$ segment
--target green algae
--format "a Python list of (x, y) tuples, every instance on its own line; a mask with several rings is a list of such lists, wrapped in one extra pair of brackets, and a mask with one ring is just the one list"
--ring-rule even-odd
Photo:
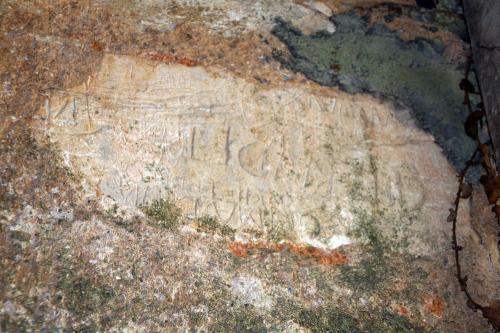
[(351, 289), (355, 292), (361, 292), (365, 293), (374, 291), (382, 284), (386, 281), (388, 273), (387, 269), (388, 265), (387, 261), (383, 256), (379, 257), (375, 255), (370, 255), (366, 258), (362, 259), (360, 263), (356, 265), (347, 265), (341, 267), (341, 280)]
[(162, 199), (155, 199), (148, 205), (143, 206), (142, 209), (147, 216), (152, 219), (153, 225), (169, 230), (176, 230), (179, 226), (182, 213), (179, 207), (169, 198), (165, 199), (161, 198)]
[(278, 301), (278, 305), (273, 312), (273, 316), (283, 321), (292, 321), (309, 330), (316, 333), (324, 332), (339, 333), (379, 333), (386, 332), (390, 333), (409, 332), (419, 333), (425, 331), (422, 327), (409, 321), (407, 318), (390, 312), (386, 310), (372, 311), (358, 311), (355, 316), (337, 306), (328, 303), (323, 306), (309, 308), (285, 299)]
[(109, 310), (113, 310), (116, 314), (121, 314), (122, 310), (117, 305), (117, 294), (111, 286), (106, 284), (98, 277), (83, 273), (86, 269), (76, 267), (67, 260), (64, 254), (60, 255), (62, 262), (62, 268), (57, 285), (57, 289), (61, 291), (58, 300), (62, 306), (72, 314), (73, 318), (69, 324), (74, 331), (83, 332), (95, 332), (105, 328), (111, 326), (117, 317), (113, 318), (108, 315)]
[(384, 310), (375, 315), (371, 319), (366, 322), (366, 330), (371, 333), (381, 333), (392, 332), (396, 333), (400, 332), (417, 333), (425, 332), (424, 328), (418, 325), (413, 324), (406, 318), (402, 316), (394, 314), (388, 311)]
[(93, 281), (88, 277), (78, 276), (73, 269), (68, 269), (62, 271), (62, 276), (58, 284), (58, 288), (63, 291), (64, 294), (63, 303), (67, 309), (77, 315), (85, 315), (92, 313), (106, 305), (111, 299), (115, 297), (115, 293), (111, 287)]
[(11, 237), (16, 240), (23, 242), (27, 242), (30, 240), (31, 236), (30, 234), (19, 230), (12, 230), (10, 233)]
[[(383, 218), (385, 224), (389, 223), (383, 211), (375, 209), (369, 210), (358, 208), (353, 210), (356, 226), (350, 234), (363, 242), (365, 250), (359, 263), (340, 266), (340, 279), (346, 286), (357, 294), (367, 294), (392, 289), (391, 282), (400, 277), (405, 277), (413, 281), (412, 287), (417, 287), (426, 283), (428, 277), (426, 272), (420, 269), (420, 264), (426, 259), (405, 252), (408, 242), (406, 237), (398, 237), (383, 235), (380, 225)], [(403, 218), (389, 222), (393, 229), (401, 227)], [(403, 293), (417, 293), (414, 289), (403, 290)], [(407, 230), (403, 230), (402, 234), (407, 235)], [(376, 206), (372, 199), (372, 205)], [(398, 297), (399, 293), (393, 296)], [(411, 298), (416, 299), (416, 296)]]
[(108, 284), (86, 264), (73, 257), (68, 248), (59, 248), (56, 253), (57, 255), (57, 272), (56, 285), (58, 292), (56, 299), (57, 303), (71, 313), (73, 318), (70, 324), (75, 331), (97, 331), (99, 327), (103, 327), (111, 325), (111, 320), (102, 309), (111, 310), (117, 310), (116, 304), (118, 296), (112, 285)]
[(390, 278), (391, 272), (389, 259), (385, 254), (387, 247), (380, 239), (380, 235), (376, 231), (376, 227), (372, 224), (373, 220), (370, 218), (370, 222), (365, 226), (358, 227), (358, 231), (364, 234), (368, 241), (365, 254), (359, 263), (354, 265), (350, 264), (341, 266), (340, 280), (352, 290), (356, 293), (369, 293), (375, 291), (384, 285)]
[(196, 228), (198, 232), (207, 231), (212, 234), (217, 233), (223, 236), (227, 236), (234, 237), (236, 230), (226, 225), (222, 225), (217, 219), (211, 216), (206, 215), (196, 219), (197, 224), (197, 228)]
[(231, 309), (225, 309), (225, 311), (221, 311), (218, 315), (217, 320), (210, 326), (209, 331), (212, 332), (233, 332), (264, 333), (269, 331), (265, 324), (263, 317), (250, 310), (238, 309), (235, 310)]
[(311, 310), (305, 309), (299, 312), (298, 319), (298, 323), (302, 326), (308, 328), (313, 332), (351, 333), (361, 333), (362, 331), (354, 318), (333, 308), (328, 308), (320, 310)]
[(320, 84), (340, 88), (349, 93), (371, 93), (378, 97), (396, 99), (397, 106), (401, 104), (409, 106), (417, 124), (423, 129), (433, 134), (439, 145), (444, 149), (452, 163), (458, 168), (467, 159), (474, 147), (473, 142), (467, 138), (463, 130), (463, 124), (467, 116), (467, 110), (462, 103), (464, 96), (457, 85), (464, 74), (456, 65), (448, 63), (443, 54), (443, 46), (437, 41), (419, 39), (409, 42), (404, 42), (398, 37), (397, 32), (392, 32), (379, 23), (369, 27), (365, 20), (353, 13), (334, 16), (337, 30), (334, 34), (319, 33), (311, 36), (305, 35), (286, 22), (278, 19), (272, 33), (288, 46), (290, 53), (288, 57), (276, 52), (274, 56), (285, 66), (295, 71), (300, 72), (310, 79)]

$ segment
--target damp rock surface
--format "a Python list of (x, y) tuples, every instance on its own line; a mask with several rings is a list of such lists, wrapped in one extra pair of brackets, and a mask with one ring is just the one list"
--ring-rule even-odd
[(444, 47), (439, 40), (418, 39), (404, 42), (398, 35), (379, 23), (369, 26), (366, 20), (353, 13), (348, 13), (333, 17), (338, 29), (335, 34), (322, 34), (307, 36), (286, 22), (279, 20), (272, 32), (289, 47), (291, 57), (277, 57), (284, 65), (302, 73), (320, 84), (338, 87), (350, 93), (369, 92), (385, 97), (394, 98), (410, 107), (418, 125), (433, 135), (456, 167), (461, 167), (472, 153), (474, 145), (463, 132), (462, 124), (467, 116), (467, 110), (463, 103), (463, 94), (456, 83), (460, 81), (463, 71), (460, 64), (449, 63), (444, 56)]

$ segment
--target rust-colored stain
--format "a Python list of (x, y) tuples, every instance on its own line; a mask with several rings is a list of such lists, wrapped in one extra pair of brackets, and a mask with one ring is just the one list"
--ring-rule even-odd
[(96, 51), (98, 52), (102, 52), (103, 50), (104, 49), (102, 44), (96, 41), (93, 41), (91, 44), (91, 48)]
[(197, 61), (191, 58), (185, 57), (181, 57), (179, 58), (167, 53), (147, 52), (145, 53), (141, 53), (139, 56), (146, 59), (162, 62), (168, 64), (176, 63), (189, 67), (193, 67), (198, 65)]
[(406, 317), (408, 317), (409, 313), (409, 312), (408, 308), (403, 305), (398, 305), (396, 308), (399, 315)]
[(183, 66), (193, 67), (198, 65), (197, 61), (196, 60), (184, 57), (178, 60), (179, 65), (180, 64), (185, 65)]
[(175, 61), (175, 57), (169, 54), (152, 52), (147, 52), (139, 54), (142, 59), (143, 58), (147, 59), (161, 62), (169, 64)]
[(442, 317), (442, 316), (444, 312), (444, 305), (445, 307), (444, 300), (439, 296), (433, 296), (426, 298), (424, 301), (424, 308), (429, 312), (438, 317)]
[(228, 246), (231, 253), (236, 256), (242, 258), (248, 257), (253, 251), (262, 250), (266, 250), (276, 252), (288, 251), (293, 254), (300, 257), (314, 259), (318, 264), (325, 265), (339, 265), (348, 263), (347, 256), (337, 251), (326, 251), (319, 248), (307, 245), (303, 245), (288, 243), (271, 243), (259, 242), (253, 243), (231, 242)]

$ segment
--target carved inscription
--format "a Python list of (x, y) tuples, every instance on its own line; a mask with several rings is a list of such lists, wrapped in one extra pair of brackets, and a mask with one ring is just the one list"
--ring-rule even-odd
[(253, 85), (232, 77), (213, 77), (202, 69), (171, 65), (151, 65), (132, 58), (107, 55), (104, 59), (100, 71), (82, 86), (52, 94), (39, 114), (38, 127), (56, 140), (70, 163), (85, 175), (87, 191), (111, 198), (120, 204), (132, 208), (171, 192), (179, 199), (186, 214), (195, 217), (211, 215), (235, 228), (258, 230), (305, 239), (317, 237), (325, 239), (334, 234), (349, 232), (353, 206), (374, 209), (370, 202), (397, 208), (392, 211), (415, 211), (426, 207), (426, 189), (420, 180), (412, 158), (394, 158), (410, 145), (430, 141), (420, 133), (401, 126), (384, 106), (352, 102), (350, 98), (331, 97), (311, 94), (297, 88), (259, 90)]

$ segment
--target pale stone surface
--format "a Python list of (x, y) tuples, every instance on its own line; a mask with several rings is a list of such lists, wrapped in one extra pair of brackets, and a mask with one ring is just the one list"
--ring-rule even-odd
[(107, 55), (103, 60), (100, 71), (83, 85), (52, 95), (41, 112), (38, 126), (57, 142), (67, 163), (84, 174), (85, 191), (133, 209), (151, 200), (173, 194), (187, 215), (194, 218), (209, 215), (238, 230), (241, 238), (249, 237), (248, 229), (262, 232), (269, 237), (306, 243), (326, 248), (367, 241), (356, 231), (373, 218), (381, 233), (391, 238), (394, 249), (405, 248), (411, 253), (427, 255), (443, 250), (442, 242), (446, 240), (445, 208), (452, 199), (455, 188), (454, 173), (431, 136), (417, 129), (404, 111), (395, 113), (390, 103), (381, 103), (368, 96), (325, 95), (303, 86), (299, 87), (265, 89), (223, 73), (218, 77), (211, 76), (202, 68), (160, 64), (130, 57)]
[(322, 2), (316, 1), (308, 1), (307, 4), (309, 7), (319, 12), (328, 17), (332, 16), (333, 12), (332, 11), (327, 5)]
[(269, 310), (273, 306), (271, 298), (265, 293), (261, 280), (255, 277), (249, 276), (235, 276), (232, 281), (232, 286), (231, 290), (240, 301), (244, 303), (248, 303), (253, 305), (259, 309), (265, 309)]
[(161, 31), (174, 30), (176, 25), (190, 19), (190, 12), (178, 12), (178, 8), (198, 8), (206, 26), (211, 30), (217, 32), (223, 32), (227, 36), (238, 34), (244, 31), (255, 31), (268, 32), (273, 28), (275, 17), (280, 17), (288, 22), (292, 22), (306, 34), (311, 34), (322, 30), (331, 33), (335, 32), (335, 25), (327, 19), (331, 14), (331, 10), (325, 5), (319, 2), (303, 5), (285, 0), (263, 0), (255, 1), (227, 0), (181, 0), (174, 4), (163, 1), (153, 0), (153, 1), (133, 3), (139, 8), (153, 10), (150, 17), (141, 21), (141, 25), (152, 27)]

